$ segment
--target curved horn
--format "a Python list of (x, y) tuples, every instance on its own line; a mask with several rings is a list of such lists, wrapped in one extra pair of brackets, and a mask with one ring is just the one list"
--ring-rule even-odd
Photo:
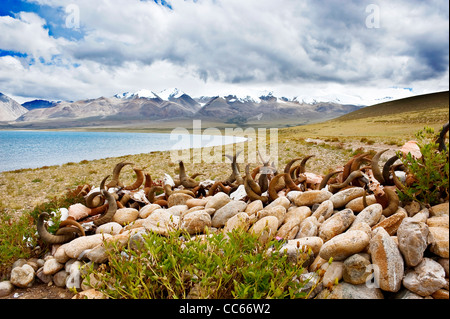
[(99, 226), (104, 224), (110, 222), (117, 210), (117, 204), (115, 199), (112, 194), (105, 190), (101, 190), (102, 194), (106, 199), (108, 202), (108, 209), (106, 213), (98, 219), (97, 219), (93, 221), (94, 225)]
[(319, 187), (319, 191), (320, 190), (326, 187), (327, 184), (331, 177), (338, 173), (341, 173), (342, 171), (343, 170), (339, 170), (332, 172), (328, 174), (323, 178)]
[(244, 181), (244, 185), (247, 184), (250, 189), (258, 196), (262, 194), (261, 190), (259, 186), (254, 180), (251, 175), (249, 171), (250, 164), (247, 164), (245, 169), (245, 173), (246, 173)]
[(445, 151), (447, 151), (447, 148), (445, 144), (445, 137), (446, 135), (449, 131), (449, 122), (447, 122), (443, 127), (437, 140), (436, 139), (436, 144), (439, 144), (438, 149), (440, 152)]
[(294, 182), (291, 177), (290, 172), (291, 167), (293, 164), (295, 162), (301, 159), (302, 158), (296, 158), (292, 160), (285, 166), (284, 172), (286, 175), (284, 179), (287, 187), (292, 190), (301, 191), (301, 190)]
[(122, 189), (126, 190), (135, 190), (137, 189), (143, 184), (144, 180), (145, 177), (142, 169), (138, 168), (133, 168), (134, 172), (135, 171), (137, 178), (137, 180), (131, 185), (127, 186)]
[(387, 160), (383, 167), (383, 169), (382, 173), (384, 181), (384, 185), (393, 185), (393, 179), (394, 177), (391, 178), (390, 171), (392, 165), (399, 159), (397, 155), (397, 154)]
[[(154, 186), (151, 187), (146, 195), (150, 203), (154, 203), (155, 201), (155, 193), (158, 192), (163, 192), (166, 190), (163, 187), (154, 185)], [(170, 185), (166, 185), (169, 186), (170, 188)]]
[(62, 244), (70, 241), (75, 238), (76, 234), (75, 232), (67, 233), (68, 234), (54, 235), (50, 233), (49, 233), (44, 224), (45, 217), (46, 218), (48, 218), (49, 214), (44, 212), (39, 215), (37, 223), (37, 230), (40, 237), (43, 241), (49, 244)]
[(182, 185), (186, 188), (194, 188), (199, 185), (199, 182), (195, 181), (194, 179), (190, 178), (186, 175), (186, 173), (183, 161), (180, 161), (179, 164), (179, 174), (181, 185)]
[(387, 196), (388, 200), (388, 205), (384, 210), (383, 208), (382, 214), (387, 217), (391, 216), (393, 214), (398, 210), (399, 204), (399, 198), (395, 190), (390, 188), (384, 188), (384, 191)]
[(306, 172), (306, 165), (307, 161), (313, 157), (315, 157), (315, 155), (309, 155), (305, 157), (302, 161), (300, 165), (298, 173), (301, 174), (302, 174)]
[[(81, 224), (76, 221), (69, 219), (62, 221), (59, 226), (60, 227), (56, 233), (56, 235), (61, 235), (65, 229), (69, 228), (71, 229), (67, 229), (73, 233), (74, 231), (80, 235), (81, 236), (85, 236), (85, 232), (84, 229)], [(72, 227), (65, 227), (67, 226), (73, 226), (77, 227), (75, 229)]]
[(370, 155), (370, 153), (365, 153), (360, 155), (355, 158), (351, 165), (350, 172), (350, 174), (355, 171), (359, 170), (361, 164), (365, 159), (366, 156)]
[(119, 179), (122, 168), (127, 165), (133, 165), (133, 163), (127, 162), (121, 162), (117, 164), (116, 165), (113, 171), (113, 174), (111, 182), (106, 185), (109, 189), (110, 188), (118, 186), (121, 186), (121, 183)]
[(246, 191), (247, 195), (251, 201), (257, 200), (261, 200), (263, 203), (267, 203), (269, 200), (270, 199), (266, 196), (261, 196), (253, 191), (253, 190), (249, 184), (249, 180), (246, 175), (246, 177), (244, 179), (244, 187)]
[(280, 178), (286, 178), (284, 177), (288, 174), (284, 173), (283, 174), (279, 174), (274, 177), (271, 181), (268, 188), (269, 199), (273, 201), (279, 197), (277, 193), (276, 187), (278, 184)]
[(232, 184), (236, 181), (238, 185), (242, 185), (244, 181), (243, 180), (240, 174), (240, 171), (239, 166), (237, 163), (237, 159), (243, 150), (240, 150), (232, 157), (228, 155), (224, 155), (229, 159), (230, 159), (232, 163), (231, 162), (232, 173), (226, 181), (228, 185)]
[(379, 166), (379, 162), (381, 155), (385, 153), (389, 149), (386, 149), (379, 152), (372, 158), (371, 162), (371, 166), (372, 172), (375, 178), (380, 184), (384, 184), (385, 183), (383, 175)]
[(351, 182), (355, 180), (356, 179), (363, 177), (363, 173), (360, 170), (352, 172), (344, 182), (339, 184), (333, 184), (329, 185), (329, 191), (332, 193), (334, 193), (345, 187), (349, 186)]

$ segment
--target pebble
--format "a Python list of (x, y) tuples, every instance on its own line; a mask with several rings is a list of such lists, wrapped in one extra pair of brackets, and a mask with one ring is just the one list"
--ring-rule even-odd
[(399, 227), (397, 231), (397, 237), (399, 245), (400, 252), (402, 253), (405, 263), (409, 266), (413, 267), (418, 265), (422, 261), (424, 253), (428, 245), (428, 236), (429, 232), (427, 224), (417, 221), (412, 218), (408, 217), (403, 220)]
[(54, 274), (63, 268), (64, 268), (64, 264), (63, 263), (59, 263), (56, 259), (52, 258), (46, 261), (43, 267), (43, 273), (46, 275), (52, 275)]
[(146, 218), (157, 209), (161, 209), (162, 208), (160, 205), (156, 204), (149, 204), (143, 207), (139, 210), (139, 218), (144, 219)]
[(395, 242), (383, 227), (379, 227), (373, 231), (373, 236), (370, 242), (369, 250), (371, 254), (372, 262), (376, 266), (379, 271), (379, 284), (381, 289), (385, 291), (396, 292), (400, 289), (404, 272), (404, 262), (401, 254)]
[[(358, 197), (348, 202), (345, 207), (346, 208), (352, 209), (355, 213), (358, 213), (364, 210), (365, 208), (363, 202), (363, 197)], [(376, 200), (375, 195), (368, 195), (370, 196), (366, 196), (366, 201), (369, 206), (377, 203)]]
[(336, 236), (324, 243), (320, 250), (319, 254), (322, 259), (328, 260), (332, 258), (337, 261), (343, 261), (348, 257), (354, 254), (358, 253), (362, 251), (369, 245), (370, 239), (368, 235), (364, 231), (358, 230), (352, 230)]
[(393, 235), (396, 234), (398, 228), (403, 220), (403, 219), (407, 217), (407, 213), (404, 209), (399, 211), (398, 211), (394, 214), (383, 220), (371, 228), (374, 230), (377, 228), (381, 228), (380, 227), (386, 230), (389, 235)]
[[(218, 228), (222, 227), (225, 225), (229, 218), (233, 217), (235, 215), (240, 212), (244, 212), (247, 206), (246, 202), (240, 201), (236, 201), (232, 200), (234, 201), (230, 201), (215, 212), (212, 219), (212, 226)], [(206, 208), (212, 208), (207, 205)], [(209, 204), (211, 200), (207, 202)]]
[(319, 232), (319, 236), (326, 242), (332, 238), (344, 232), (352, 224), (355, 219), (355, 215), (353, 213), (350, 209), (345, 209), (340, 211), (325, 221), (320, 225)]
[(327, 201), (322, 202), (314, 212), (312, 215), (313, 216), (318, 220), (319, 220), (323, 221), (328, 219), (333, 214), (334, 208), (333, 203), (329, 200), (325, 200)]
[(363, 222), (367, 223), (371, 227), (377, 224), (379, 221), (382, 215), (382, 211), (383, 211), (382, 205), (378, 204), (373, 204), (363, 209), (356, 217), (352, 225), (352, 227), (358, 224), (359, 223)]
[(48, 284), (49, 283), (52, 281), (52, 277), (54, 277), (50, 274), (48, 275), (43, 273), (44, 268), (42, 267), (36, 271), (35, 275), (38, 279), (44, 283)]
[(155, 211), (148, 217), (147, 217), (143, 223), (143, 225), (148, 231), (152, 231), (158, 234), (162, 235), (167, 236), (169, 232), (178, 228), (179, 222), (179, 217), (170, 214), (167, 210), (160, 209)]
[(96, 230), (96, 234), (107, 234), (114, 235), (118, 234), (122, 231), (123, 227), (123, 226), (116, 222), (110, 222), (99, 226)]
[(103, 293), (92, 288), (78, 293), (71, 299), (107, 299), (106, 295), (103, 294)]
[(119, 224), (122, 226), (124, 226), (135, 221), (138, 217), (139, 213), (137, 209), (129, 208), (122, 208), (117, 210), (113, 217), (111, 221)]
[(362, 253), (357, 253), (359, 254), (354, 254), (347, 258), (343, 263), (343, 277), (344, 281), (354, 285), (364, 284), (369, 277), (372, 273), (370, 265), (371, 266), (370, 255)]
[(66, 281), (69, 275), (69, 273), (68, 272), (64, 270), (60, 270), (60, 271), (53, 275), (53, 283), (58, 287), (65, 287), (66, 285)]
[(191, 235), (205, 232), (205, 228), (211, 227), (211, 217), (209, 213), (204, 210), (200, 210), (198, 211), (194, 211), (184, 216), (182, 221), (180, 227), (185, 230)]
[(436, 205), (430, 208), (430, 212), (432, 216), (438, 216), (449, 215), (449, 202), (447, 202), (445, 203)]
[(448, 229), (449, 227), (449, 215), (445, 215), (437, 217), (432, 217), (427, 219), (426, 222), (429, 227), (443, 227)]
[(413, 269), (408, 271), (403, 279), (403, 285), (409, 290), (421, 296), (425, 297), (431, 295), (446, 285), (445, 272), (442, 266), (437, 262), (429, 258), (424, 258), (422, 262)]
[[(82, 252), (87, 249), (91, 249), (98, 245), (102, 243), (105, 238), (112, 237), (108, 234), (95, 234), (95, 235), (79, 237), (66, 244), (63, 245), (65, 253), (68, 257), (72, 258), (77, 259)], [(56, 260), (56, 255), (55, 258)]]
[(15, 286), (19, 287), (20, 288), (24, 288), (31, 287), (33, 283), (34, 279), (35, 273), (34, 269), (29, 265), (27, 264), (22, 265), (24, 266), (18, 266), (12, 269), (11, 274), (10, 282)]
[(314, 236), (310, 237), (305, 237), (297, 239), (289, 240), (288, 243), (290, 245), (294, 245), (300, 248), (305, 252), (309, 252), (308, 251), (310, 248), (313, 253), (313, 254), (317, 256), (323, 244), (323, 240), (320, 237)]
[(190, 198), (192, 199), (188, 199), (185, 203), (189, 208), (197, 207), (200, 206), (205, 207), (208, 201), (206, 199)]
[(250, 233), (255, 234), (259, 237), (258, 238), (259, 242), (263, 244), (267, 243), (270, 239), (274, 237), (277, 231), (278, 225), (278, 219), (274, 216), (267, 216), (257, 221), (250, 229)]
[(169, 208), (173, 206), (182, 205), (186, 205), (186, 202), (193, 199), (193, 197), (187, 194), (181, 193), (175, 193), (170, 195), (167, 201), (167, 204)]
[(343, 278), (343, 274), (344, 266), (343, 262), (335, 261), (334, 261), (330, 264), (325, 264), (323, 265), (327, 265), (326, 270), (323, 276), (322, 282), (325, 287), (330, 288), (337, 283)]
[(310, 216), (305, 219), (301, 222), (297, 235), (296, 233), (296, 238), (309, 237), (313, 236), (317, 236), (320, 224), (315, 216)]
[(332, 202), (335, 209), (344, 207), (344, 206), (352, 200), (358, 197), (362, 197), (365, 192), (364, 188), (358, 187), (354, 187), (346, 189), (345, 189), (331, 196), (329, 199)]
[(332, 193), (324, 189), (322, 190), (314, 190), (303, 192), (299, 192), (295, 194), (292, 198), (292, 200), (296, 206), (311, 206), (317, 203), (321, 203), (326, 200), (330, 199), (333, 195)]
[(327, 290), (324, 289), (317, 297), (317, 299), (384, 299), (383, 294), (380, 289), (376, 288), (368, 287), (364, 284), (358, 285), (354, 285), (344, 282), (342, 282), (335, 286), (331, 293)]
[(217, 211), (218, 210), (227, 204), (231, 201), (230, 197), (226, 194), (222, 192), (219, 192), (210, 198), (205, 206), (205, 208), (213, 208)]
[(14, 289), (14, 285), (9, 281), (1, 281), (0, 284), (0, 297), (3, 297), (8, 295), (11, 294)]
[(246, 213), (250, 216), (257, 213), (259, 211), (263, 209), (263, 204), (261, 200), (256, 200), (248, 204), (245, 210)]
[(278, 226), (277, 228), (281, 226), (284, 221), (286, 213), (286, 209), (284, 206), (280, 205), (276, 205), (276, 206), (267, 207), (257, 213), (257, 218), (260, 219), (267, 216), (275, 216), (278, 220)]
[(250, 218), (248, 214), (244, 212), (236, 214), (227, 221), (223, 231), (225, 234), (237, 229), (241, 229), (245, 231), (247, 231), (250, 226)]
[(431, 244), (430, 251), (439, 256), (443, 258), (449, 258), (449, 229), (442, 227), (429, 227), (429, 235), (428, 239)]

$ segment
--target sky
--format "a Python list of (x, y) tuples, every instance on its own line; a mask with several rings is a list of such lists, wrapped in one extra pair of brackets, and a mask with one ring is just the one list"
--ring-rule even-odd
[(335, 96), (369, 105), (387, 97), (397, 98), (449, 90), (449, 4), (447, 0), (382, 0), (345, 0), (88, 0), (1, 0), (0, 5), (0, 91), (21, 103), (35, 99), (60, 100), (79, 100), (147, 89), (156, 92), (175, 87), (194, 97), (234, 94), (245, 96), (273, 92), (274, 96), (297, 97), (314, 97)]

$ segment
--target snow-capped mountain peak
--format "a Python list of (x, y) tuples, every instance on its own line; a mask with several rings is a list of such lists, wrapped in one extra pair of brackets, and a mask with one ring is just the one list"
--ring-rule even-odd
[(123, 93), (114, 95), (114, 97), (121, 99), (143, 98), (154, 99), (160, 99), (160, 97), (152, 91), (150, 90), (144, 89), (142, 89), (134, 93), (128, 92)]
[(157, 94), (161, 99), (168, 101), (171, 99), (176, 98), (174, 99), (179, 98), (185, 94), (186, 93), (176, 88), (169, 88), (171, 89), (166, 89), (162, 91)]

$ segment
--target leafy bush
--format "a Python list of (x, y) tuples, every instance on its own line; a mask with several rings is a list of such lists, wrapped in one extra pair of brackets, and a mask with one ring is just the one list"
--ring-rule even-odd
[(282, 242), (274, 240), (265, 245), (260, 244), (256, 236), (243, 231), (234, 231), (226, 236), (222, 234), (214, 234), (204, 237), (191, 238), (185, 233), (175, 232), (166, 237), (151, 233), (144, 235), (139, 249), (122, 249), (114, 244), (106, 244), (109, 260), (108, 266), (89, 269), (84, 277), (85, 283), (101, 291), (110, 298), (129, 299), (162, 299), (195, 298), (205, 299), (284, 298), (306, 298), (311, 289), (302, 289), (306, 283), (297, 280), (304, 270), (302, 266), (304, 260), (300, 257), (293, 261), (288, 259), (287, 255), (279, 252)]
[(439, 151), (439, 146), (436, 142), (436, 137), (432, 128), (425, 128), (416, 133), (416, 136), (422, 157), (418, 159), (414, 157), (409, 153), (405, 156), (399, 153), (398, 155), (407, 169), (407, 174), (409, 174), (413, 181), (399, 190), (399, 196), (402, 201), (417, 201), (425, 204), (432, 205), (439, 204), (442, 199), (448, 199), (449, 195), (449, 173), (448, 150), (448, 142), (446, 150)]

